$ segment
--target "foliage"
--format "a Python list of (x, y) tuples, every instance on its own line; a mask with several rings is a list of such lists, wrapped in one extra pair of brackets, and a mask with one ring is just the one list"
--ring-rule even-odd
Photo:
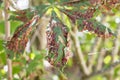
[[(44, 0), (46, 1), (41, 1), (39, 5), (34, 5), (27, 9), (23, 10), (16, 9), (16, 11), (12, 11), (8, 10), (10, 16), (9, 20), (11, 25), (11, 32), (13, 36), (11, 37), (9, 41), (5, 42), (2, 40), (0, 40), (0, 66), (1, 64), (2, 68), (0, 71), (0, 78), (2, 79), (6, 78), (6, 73), (4, 68), (6, 64), (6, 59), (9, 58), (13, 61), (12, 66), (13, 64), (13, 75), (15, 75), (19, 76), (19, 79), (38, 79), (42, 80), (41, 79), (42, 74), (45, 74), (46, 70), (45, 71), (43, 60), (46, 59), (50, 63), (53, 68), (59, 72), (57, 74), (60, 80), (66, 80), (66, 78), (61, 69), (65, 69), (65, 73), (68, 75), (68, 80), (69, 80), (70, 74), (66, 73), (66, 70), (69, 70), (71, 64), (71, 69), (75, 67), (77, 70), (77, 67), (80, 66), (80, 70), (79, 73), (84, 74), (79, 77), (82, 78), (89, 78), (89, 79), (92, 80), (94, 79), (101, 80), (105, 78), (109, 78), (106, 74), (101, 75), (107, 69), (112, 67), (116, 67), (117, 66), (112, 66), (114, 59), (118, 60), (119, 56), (117, 55), (114, 57), (111, 56), (111, 54), (114, 55), (114, 51), (113, 46), (117, 52), (116, 54), (120, 51), (119, 48), (120, 48), (117, 44), (118, 43), (114, 43), (113, 40), (114, 39), (119, 41), (118, 35), (119, 31), (115, 33), (114, 32), (116, 29), (117, 23), (115, 23), (115, 19), (118, 15), (120, 18), (119, 12), (120, 6), (119, 8), (120, 2), (119, 0), (74, 0)], [(26, 50), (29, 39), (30, 39), (32, 43), (32, 38), (39, 28), (37, 27), (42, 24), (41, 21), (43, 17), (45, 17), (49, 18), (49, 24), (46, 26), (41, 26), (45, 28), (46, 32), (45, 31), (46, 35), (42, 35), (45, 36), (47, 40), (47, 49), (43, 50), (38, 50), (37, 52), (37, 46), (32, 46), (30, 43), (30, 50), (29, 54)], [(86, 66), (88, 63), (88, 70), (89, 74), (85, 73), (82, 67), (84, 62), (80, 62), (82, 61), (80, 53), (81, 54), (85, 56), (83, 56)], [(0, 31), (0, 36), (4, 36), (5, 35), (4, 28), (4, 22), (2, 19), (0, 22), (1, 28), (0, 26), (1, 33)], [(96, 67), (99, 63), (99, 59), (102, 59), (100, 65), (101, 63), (101, 68), (97, 70), (92, 68)], [(115, 77), (119, 79), (119, 75), (116, 73), (120, 71), (119, 70), (118, 68), (114, 68)], [(94, 54), (95, 52), (96, 54), (97, 55), (92, 55), (93, 57), (89, 56), (89, 52)], [(106, 50), (102, 50), (105, 48), (112, 48), (110, 51), (105, 49)], [(81, 53), (77, 52), (77, 49), (82, 49)], [(74, 44), (74, 40), (75, 40), (75, 44), (80, 42), (79, 46), (78, 46)], [(99, 21), (95, 18), (100, 18), (104, 20)], [(108, 23), (111, 27), (107, 26), (103, 23)], [(69, 59), (72, 54), (72, 52), (74, 56), (70, 59)], [(94, 76), (94, 72), (95, 72), (97, 76)], [(81, 35), (76, 34), (81, 32)], [(78, 75), (76, 80), (79, 80)], [(76, 35), (73, 38), (72, 35)], [(98, 39), (98, 42), (94, 40)], [(76, 56), (77, 53), (80, 56)], [(90, 68), (89, 70), (89, 66), (93, 66)], [(12, 2), (10, 5), (13, 6)], [(77, 62), (81, 63), (78, 65)], [(79, 41), (77, 42), (77, 37)], [(77, 58), (79, 60), (74, 60)], [(71, 74), (72, 74), (72, 71), (70, 70)], [(100, 39), (100, 43), (99, 45), (99, 41)], [(88, 58), (92, 58), (91, 60)], [(46, 22), (46, 19), (45, 21), (42, 22)], [(34, 29), (36, 28), (37, 30)], [(97, 54), (100, 53), (102, 54)], [(90, 61), (93, 60), (95, 61)]]

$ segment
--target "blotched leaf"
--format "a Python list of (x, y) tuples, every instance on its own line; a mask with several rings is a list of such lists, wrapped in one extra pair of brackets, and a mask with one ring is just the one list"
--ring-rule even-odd
[(11, 55), (15, 56), (14, 55), (13, 53), (11, 54), (10, 55), (8, 51), (13, 51), (11, 52), (18, 53), (23, 53), (25, 48), (28, 41), (29, 36), (33, 29), (33, 27), (37, 22), (39, 18), (39, 16), (37, 15), (35, 16), (25, 24), (17, 28), (15, 32), (14, 33), (14, 34), (10, 41), (8, 41), (6, 45), (6, 49), (7, 53), (9, 56)]

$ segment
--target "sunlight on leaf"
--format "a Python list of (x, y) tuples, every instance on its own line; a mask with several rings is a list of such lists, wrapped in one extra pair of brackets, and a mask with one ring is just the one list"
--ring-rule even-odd
[(33, 60), (35, 58), (35, 54), (34, 53), (30, 53), (30, 58)]
[(1, 69), (0, 73), (1, 71), (2, 75), (6, 74), (5, 70), (3, 69)]
[(53, 8), (48, 8), (48, 10), (46, 12), (47, 15), (51, 15)]
[(104, 60), (105, 65), (106, 64), (110, 63), (111, 59), (111, 56), (109, 55), (105, 57)]
[(54, 7), (54, 11), (55, 11), (58, 18), (61, 19), (61, 15), (59, 10), (58, 9)]

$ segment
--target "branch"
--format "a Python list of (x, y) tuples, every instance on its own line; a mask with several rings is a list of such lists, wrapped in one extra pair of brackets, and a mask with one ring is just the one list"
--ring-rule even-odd
[[(97, 71), (101, 69), (103, 65), (104, 56), (106, 52), (107, 51), (103, 48), (102, 48), (99, 55), (96, 68)], [(104, 45), (106, 43), (106, 39), (102, 39)]]
[[(39, 46), (41, 50), (45, 49), (47, 43), (46, 36), (46, 30), (45, 32), (46, 28), (45, 25), (46, 27), (49, 22), (49, 19), (45, 18), (47, 17), (42, 17), (41, 20), (41, 25), (39, 25), (39, 30), (38, 28), (39, 31), (37, 35), (40, 43), (40, 46)], [(42, 26), (42, 27), (41, 28), (41, 26)]]
[(12, 80), (12, 63), (11, 59), (8, 58), (7, 60), (8, 70), (8, 80)]
[(19, 8), (18, 10), (17, 5), (14, 0), (7, 0), (8, 2), (11, 6), (11, 7), (17, 11), (19, 11)]
[(88, 69), (84, 60), (84, 57), (82, 52), (80, 46), (78, 38), (75, 34), (75, 32), (74, 34), (71, 30), (70, 35), (71, 33), (71, 37), (75, 46), (75, 51), (77, 52), (75, 52), (78, 57), (80, 65), (81, 68), (82, 66), (83, 72), (86, 74), (84, 75), (89, 75), (90, 73)]
[[(10, 24), (8, 20), (9, 16), (8, 13), (8, 9), (9, 5), (7, 0), (4, 0), (4, 7), (5, 21), (5, 41), (9, 41), (8, 40), (10, 36)], [(12, 62), (8, 57), (7, 61), (8, 69), (8, 80), (12, 80)]]
[[(102, 38), (97, 37), (91, 49), (91, 54), (93, 52), (94, 53), (95, 51), (96, 53), (101, 44), (102, 40)], [(92, 73), (92, 68), (94, 64), (95, 59), (96, 59), (95, 55), (91, 55), (93, 56), (89, 57), (89, 69)], [(105, 19), (105, 16), (103, 14), (101, 18), (101, 23), (104, 23)]]
[[(102, 39), (97, 37), (95, 40), (95, 41), (92, 47), (91, 48), (91, 52), (90, 53), (98, 52), (97, 51), (101, 43)], [(95, 55), (91, 55), (90, 57), (89, 55), (89, 69), (91, 72), (92, 68), (93, 64), (94, 66)]]
[(10, 24), (8, 20), (9, 16), (8, 13), (8, 9), (9, 5), (7, 1), (5, 0), (4, 1), (4, 9), (5, 21), (5, 40), (7, 41), (10, 36)]

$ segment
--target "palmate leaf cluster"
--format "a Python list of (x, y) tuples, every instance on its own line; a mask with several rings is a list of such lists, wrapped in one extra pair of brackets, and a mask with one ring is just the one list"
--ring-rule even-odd
[[(108, 38), (112, 36), (116, 36), (113, 32), (109, 27), (107, 27), (100, 22), (96, 20), (96, 17), (101, 14), (106, 15), (110, 12), (109, 15), (115, 15), (109, 11), (113, 8), (106, 6), (111, 5), (113, 6), (112, 2), (108, 2), (113, 0), (110, 0), (105, 3), (104, 0), (82, 0), (78, 1), (68, 0), (44, 0), (42, 4), (35, 6), (30, 7), (29, 9), (17, 11), (9, 11), (10, 16), (9, 21), (11, 22), (11, 26), (12, 28), (11, 32), (13, 36), (11, 36), (10, 41), (6, 42), (4, 46), (5, 46), (5, 50), (0, 50), (1, 61), (2, 60), (4, 60), (2, 64), (6, 65), (6, 57), (10, 57), (13, 61), (13, 74), (21, 73), (23, 69), (27, 72), (24, 76), (30, 76), (32, 71), (34, 75), (35, 68), (37, 70), (35, 75), (44, 73), (43, 70), (43, 59), (46, 59), (51, 65), (60, 68), (65, 66), (68, 60), (68, 65), (73, 64), (71, 63), (73, 62), (69, 63), (69, 58), (68, 58), (71, 53), (70, 48), (71, 50), (71, 45), (69, 44), (70, 40), (67, 38), (70, 38), (70, 32), (73, 31), (74, 33), (74, 28), (77, 28), (78, 32), (82, 33), (82, 32), (86, 31), (92, 34), (93, 35), (86, 34), (86, 35), (85, 40), (84, 40), (80, 39), (81, 41), (80, 45), (81, 44), (86, 44), (81, 46), (85, 53), (89, 50), (90, 46), (88, 45), (93, 43), (92, 42), (91, 36), (103, 38), (102, 39)], [(25, 48), (29, 39), (30, 37), (31, 39), (31, 34), (36, 31), (35, 28), (38, 29), (38, 24), (41, 24), (40, 21), (42, 17), (46, 17), (49, 18), (49, 24), (46, 26), (42, 26), (46, 28), (47, 47), (47, 51), (43, 52), (38, 52), (34, 51), (33, 47), (31, 45), (31, 51), (29, 54), (25, 54)], [(31, 26), (31, 24), (34, 20), (35, 15), (39, 17), (35, 24)], [(0, 22), (0, 25), (3, 25), (3, 22)], [(2, 44), (4, 42), (0, 41), (0, 44)], [(7, 52), (7, 56), (3, 53)], [(86, 40), (89, 43), (85, 43), (85, 41)], [(104, 1), (102, 2), (96, 2), (98, 1)], [(1, 28), (0, 26), (0, 30), (4, 30)], [(0, 49), (4, 48), (0, 46)], [(86, 50), (85, 46), (87, 46)], [(21, 65), (21, 67), (17, 66)], [(15, 63), (14, 62), (17, 62), (17, 64)], [(15, 25), (12, 24), (16, 23), (15, 24)], [(48, 53), (47, 54), (47, 55), (44, 54)], [(24, 56), (28, 55), (27, 56), (27, 57)], [(107, 44), (110, 45), (112, 44)]]
[[(7, 43), (7, 48), (13, 51), (13, 52), (22, 53), (19, 51), (22, 51), (23, 52), (27, 43), (29, 34), (33, 29), (34, 28), (29, 29), (29, 24), (30, 26), (32, 22), (32, 21), (29, 20), (36, 15), (38, 15), (40, 17), (44, 16), (44, 15), (47, 11), (47, 15), (51, 16), (51, 19), (55, 21), (57, 23), (50, 23), (49, 27), (51, 28), (53, 34), (56, 34), (50, 38), (55, 38), (54, 43), (58, 43), (60, 45), (58, 45), (59, 47), (57, 49), (55, 45), (49, 44), (53, 42), (48, 42), (49, 47), (52, 46), (54, 50), (55, 49), (58, 51), (56, 52), (52, 51), (52, 49), (50, 48), (48, 48), (50, 52), (50, 53), (47, 54), (57, 54), (52, 56), (56, 56), (51, 58), (55, 59), (56, 62), (53, 60), (52, 64), (55, 63), (59, 63), (60, 60), (60, 65), (64, 57), (66, 57), (64, 52), (64, 48), (67, 47), (67, 38), (64, 32), (68, 30), (68, 32), (67, 33), (74, 27), (69, 25), (76, 25), (79, 31), (82, 31), (87, 30), (93, 33), (97, 34), (97, 36), (104, 37), (102, 38), (108, 37), (112, 35), (113, 35), (112, 31), (108, 28), (102, 24), (98, 22), (94, 19), (94, 15), (95, 11), (97, 11), (96, 7), (92, 6), (89, 1), (86, 1), (82, 3), (79, 1), (77, 1), (77, 3), (73, 1), (67, 2), (62, 1), (57, 3), (56, 4), (54, 0), (49, 0), (47, 1), (51, 4), (47, 4), (49, 5), (42, 4), (38, 6), (33, 7), (33, 8), (16, 12), (11, 12), (15, 15), (11, 15), (10, 19), (8, 20), (18, 20), (23, 22), (23, 26), (22, 26), (18, 28), (17, 29), (13, 35), (12, 39), (8, 42)], [(66, 21), (62, 21), (62, 17), (63, 17), (66, 16), (66, 20), (69, 22), (67, 24)], [(50, 25), (59, 24), (62, 26), (57, 26), (53, 28), (50, 27), (52, 26)], [(59, 37), (62, 38), (63, 42), (61, 42), (59, 41)], [(15, 45), (11, 42), (13, 42), (13, 38), (14, 40)], [(23, 45), (21, 42), (22, 41), (22, 42), (26, 41)], [(65, 29), (62, 29), (63, 26)], [(18, 36), (23, 36), (23, 38), (21, 37)], [(18, 49), (23, 48), (20, 50)], [(62, 14), (63, 16), (60, 15)], [(26, 29), (27, 27), (28, 29)], [(67, 30), (65, 30), (66, 28)], [(107, 31), (107, 35), (106, 33)], [(19, 40), (20, 42), (18, 42)], [(25, 33), (27, 34), (24, 34)]]

